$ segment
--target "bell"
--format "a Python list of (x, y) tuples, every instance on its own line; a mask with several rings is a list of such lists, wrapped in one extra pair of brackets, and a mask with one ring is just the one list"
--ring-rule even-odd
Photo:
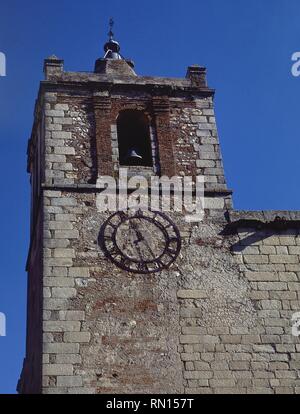
[(143, 158), (138, 152), (139, 151), (135, 148), (131, 148), (128, 152), (126, 158), (126, 160), (129, 165), (140, 165)]

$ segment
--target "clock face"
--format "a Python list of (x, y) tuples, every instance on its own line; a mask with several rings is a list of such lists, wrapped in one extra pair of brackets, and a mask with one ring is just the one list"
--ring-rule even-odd
[(159, 212), (145, 211), (137, 210), (139, 211), (119, 211), (108, 218), (101, 227), (99, 239), (100, 244), (106, 255), (114, 264), (121, 268), (130, 272), (145, 274), (158, 272), (169, 267), (176, 259), (179, 253), (181, 246), (181, 240), (179, 231), (171, 219), (164, 214)]

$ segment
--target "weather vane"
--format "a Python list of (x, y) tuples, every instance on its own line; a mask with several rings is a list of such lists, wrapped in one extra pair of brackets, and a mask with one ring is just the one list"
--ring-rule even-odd
[(110, 18), (109, 23), (110, 29), (108, 34), (110, 38), (111, 39), (112, 39), (114, 35), (113, 30), (114, 22), (113, 18)]

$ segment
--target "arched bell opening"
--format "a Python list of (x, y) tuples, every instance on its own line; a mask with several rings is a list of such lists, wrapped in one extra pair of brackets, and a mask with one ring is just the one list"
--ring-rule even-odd
[(142, 111), (134, 110), (125, 110), (120, 112), (117, 121), (117, 129), (119, 152), (119, 163), (123, 166), (140, 166), (151, 167), (153, 166), (151, 146), (150, 131), (149, 119)]

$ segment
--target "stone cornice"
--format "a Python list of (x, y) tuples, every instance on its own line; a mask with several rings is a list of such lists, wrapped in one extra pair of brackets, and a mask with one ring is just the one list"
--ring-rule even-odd
[(278, 231), (287, 229), (296, 228), (300, 228), (300, 211), (278, 211), (274, 210), (266, 211), (241, 211), (231, 210), (233, 211), (228, 211), (227, 216), (228, 223), (227, 228), (228, 231), (235, 231), (239, 228), (252, 228), (260, 230), (261, 229), (270, 229)]
[(183, 94), (188, 94), (201, 97), (213, 97), (215, 93), (215, 90), (207, 87), (196, 87), (191, 85), (189, 81), (166, 78), (138, 78), (138, 82), (133, 78), (128, 78), (126, 79), (115, 79), (80, 81), (66, 80), (58, 79), (54, 81), (41, 81), (40, 86), (40, 92), (55, 91), (82, 90), (91, 93), (96, 90), (109, 90), (110, 92), (135, 91), (144, 91), (154, 96), (167, 95), (171, 97)]

